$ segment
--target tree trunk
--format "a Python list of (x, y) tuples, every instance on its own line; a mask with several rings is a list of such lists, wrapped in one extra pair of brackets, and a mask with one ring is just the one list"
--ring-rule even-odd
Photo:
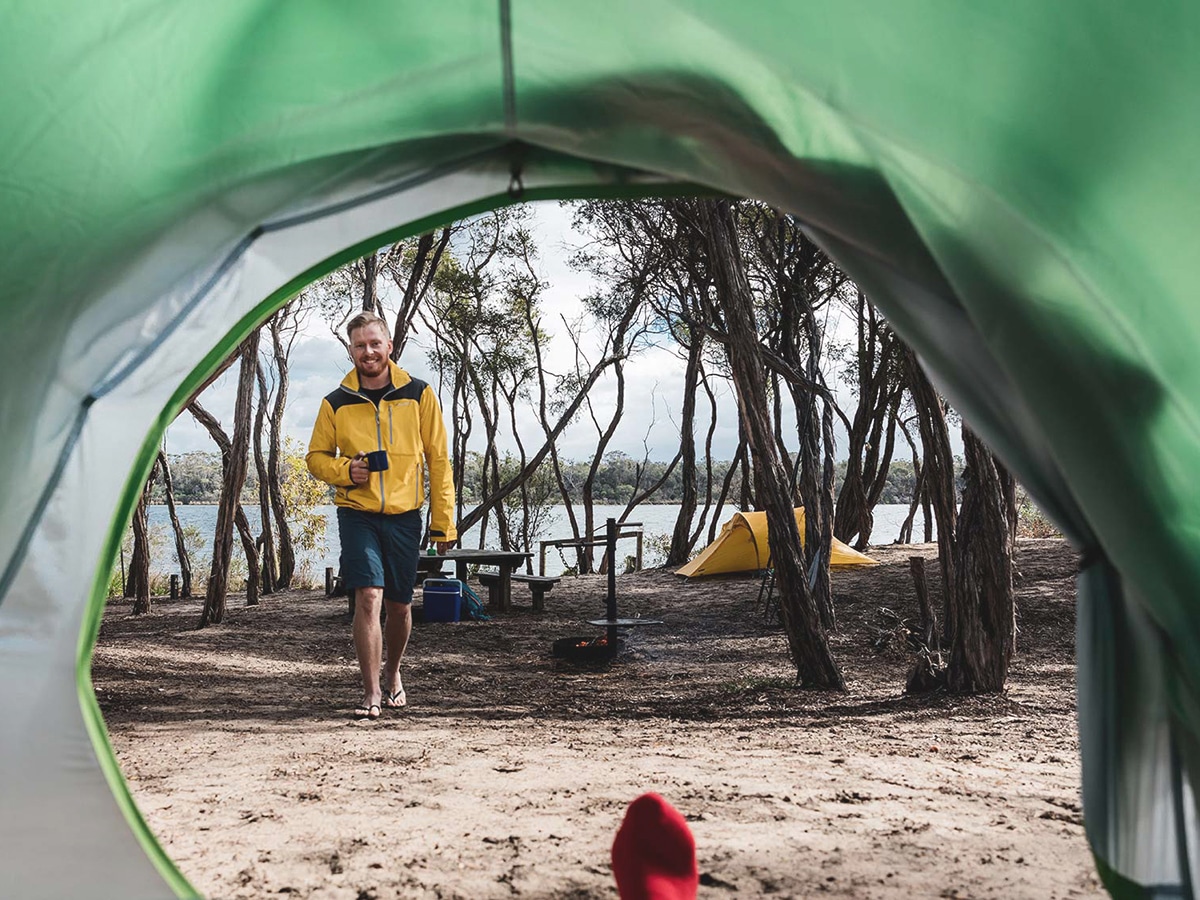
[[(448, 226), (443, 228), (435, 248), (433, 231), (420, 236), (408, 278), (402, 280), (395, 265), (389, 265), (388, 269), (402, 294), (399, 304), (393, 336), (393, 350), (391, 358), (398, 362), (405, 348), (417, 310), (436, 277), (440, 264), (451, 238), (452, 229)], [(401, 260), (403, 255), (397, 254)]]
[(173, 481), (168, 460), (165, 453), (160, 451), (158, 457), (158, 464), (163, 477), (165, 497), (172, 526), (181, 579), (181, 597), (186, 599), (192, 597), (192, 569), (182, 527), (178, 518), (173, 488)]
[(362, 311), (380, 314), (381, 310), (378, 297), (378, 281), (379, 267), (377, 253), (373, 251), (361, 258), (360, 263), (363, 282), (363, 288)]
[(713, 439), (717, 424), (717, 405), (716, 398), (702, 367), (700, 383), (704, 388), (710, 404), (710, 420), (706, 434), (704, 448), (705, 470), (705, 505), (696, 522), (695, 528), (689, 538), (689, 546), (694, 548), (710, 515), (714, 524), (719, 518), (719, 509), (714, 507), (714, 476), (712, 451)]
[[(581, 489), (581, 498), (585, 519), (585, 534), (590, 539), (596, 539), (599, 535), (594, 516), (594, 492), (595, 480), (601, 466), (607, 448), (618, 427), (624, 412), (625, 390), (624, 368), (622, 361), (618, 358), (613, 367), (616, 380), (616, 394), (614, 410), (607, 427), (600, 432), (597, 446)], [(580, 574), (588, 574), (592, 571), (593, 563), (591, 551), (581, 561)], [(620, 354), (620, 344), (614, 341), (614, 352)], [(607, 562), (607, 558), (603, 558), (601, 566), (602, 573)], [(599, 428), (593, 412), (592, 421)], [(589, 400), (588, 407), (591, 414), (592, 406)]]
[(920, 457), (917, 447), (905, 422), (901, 421), (899, 427), (910, 449), (914, 478), (910, 503), (909, 511), (901, 526), (895, 543), (902, 544), (912, 543), (912, 531), (916, 514), (920, 507), (922, 497), (924, 493), (924, 472), (921, 465)]
[[(747, 451), (744, 429), (740, 429), (741, 433), (738, 446), (722, 481), (722, 488), (715, 504), (715, 511), (710, 525), (707, 541), (711, 544), (715, 539), (720, 517), (720, 511), (724, 506), (729, 495), (733, 480)], [(744, 505), (743, 510), (748, 509)]]
[(707, 201), (700, 203), (708, 254), (719, 301), (723, 309), (729, 338), (726, 348), (737, 394), (739, 408), (761, 488), (759, 499), (767, 514), (770, 549), (785, 630), (800, 684), (809, 688), (845, 690), (845, 684), (829, 650), (828, 642), (808, 586), (788, 476), (778, 458), (766, 392), (765, 369), (754, 317), (753, 296), (741, 258), (729, 201)]
[(248, 519), (240, 503), (235, 509), (235, 524), (241, 540), (247, 565), (246, 596), (246, 605), (251, 606), (258, 604), (261, 573), (258, 552), (258, 545), (250, 528)]
[[(546, 382), (546, 373), (542, 350), (540, 319), (534, 319), (534, 305), (526, 303), (523, 307), (525, 312), (527, 326), (532, 337), (532, 345), (537, 371), (538, 397), (538, 417), (544, 435), (548, 437), (553, 432), (548, 416), (548, 390)], [(561, 463), (555, 444), (551, 442), (549, 452), (552, 470), (563, 506), (571, 529), (572, 536), (576, 541), (581, 537), (572, 495), (566, 483)], [(581, 571), (584, 564), (584, 548), (576, 548), (576, 572)], [(573, 332), (567, 331), (574, 337)]]
[(943, 584), (943, 646), (950, 648), (957, 625), (958, 603), (954, 595), (959, 583), (956, 574), (956, 550), (955, 541), (957, 516), (954, 466), (943, 402), (921, 368), (914, 353), (909, 349), (907, 353), (907, 365), (910, 390), (917, 413), (924, 454), (923, 469), (926, 494), (931, 503), (938, 530), (938, 552)]
[(145, 614), (151, 611), (152, 605), (150, 589), (150, 556), (147, 509), (157, 467), (152, 467), (136, 507), (132, 521), (134, 537), (127, 582), (127, 591), (134, 601), (132, 608), (132, 614)]
[(962, 431), (966, 467), (962, 503), (955, 543), (956, 589), (952, 594), (956, 602), (953, 631), (951, 635), (948, 684), (955, 693), (999, 692), (1003, 690), (1015, 642), (1015, 612), (1012, 567), (1013, 540), (1009, 524), (1004, 470), (980, 440), (964, 424)]
[[(250, 432), (250, 421), (259, 333), (256, 329), (243, 343), (234, 418), (234, 435), (231, 442), (213, 418), (196, 403), (191, 404), (193, 413), (209, 430), (216, 440), (218, 432), (225, 440), (220, 442), (224, 463), (222, 488), (219, 501), (210, 574), (199, 626), (221, 623), (225, 611), (236, 514), (240, 507), (240, 497), (245, 480)], [(250, 556), (254, 557), (252, 545)]]
[(269, 440), (267, 453), (268, 487), (275, 532), (278, 538), (278, 563), (275, 575), (275, 590), (286, 590), (290, 588), (295, 572), (295, 555), (286, 506), (282, 492), (281, 454), (283, 447), (282, 425), (289, 386), (289, 366), (288, 359), (290, 342), (285, 347), (280, 330), (281, 326), (280, 319), (290, 307), (284, 307), (271, 320), (272, 353), (276, 370), (277, 381), (273, 407), (270, 416)]
[(833, 417), (834, 413), (832, 403), (827, 398), (823, 402), (821, 422), (824, 458), (818, 507), (821, 511), (820, 526), (817, 543), (821, 555), (814, 587), (814, 598), (819, 610), (828, 613), (829, 630), (837, 630), (837, 622), (833, 602), (831, 574), (831, 562), (835, 506), (834, 485), (835, 477)]
[(263, 451), (262, 440), (269, 394), (261, 360), (256, 364), (256, 375), (259, 391), (259, 400), (255, 414), (253, 432), (253, 453), (258, 482), (261, 531), (255, 543), (260, 552), (261, 566), (261, 594), (268, 595), (276, 590), (277, 574), (274, 535), (271, 519), (270, 490), (270, 476)]
[(681, 455), (681, 486), (680, 509), (676, 519), (669, 550), (664, 565), (669, 566), (678, 566), (687, 562), (694, 544), (694, 539), (691, 533), (691, 524), (695, 515), (698, 499), (695, 433), (696, 392), (699, 385), (703, 348), (703, 338), (697, 333), (693, 333), (688, 350), (680, 425)]
[(495, 504), (499, 503), (523, 482), (528, 479), (543, 461), (562, 432), (574, 418), (588, 393), (605, 369), (615, 361), (612, 357), (599, 361), (579, 387), (578, 392), (571, 402), (562, 410), (554, 427), (547, 433), (545, 443), (530, 459), (527, 465), (519, 472), (502, 484), (479, 504), (475, 509), (463, 516), (457, 527), (460, 533), (464, 533), (478, 523)]

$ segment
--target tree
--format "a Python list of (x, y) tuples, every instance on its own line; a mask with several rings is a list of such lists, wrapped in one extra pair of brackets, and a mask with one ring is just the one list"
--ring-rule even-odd
[(150, 612), (152, 605), (150, 586), (150, 543), (149, 539), (147, 509), (157, 469), (156, 465), (151, 470), (140, 494), (132, 521), (134, 539), (125, 591), (126, 596), (133, 598), (132, 614), (144, 614)]
[(260, 514), (260, 532), (256, 542), (260, 557), (261, 593), (265, 595), (272, 593), (276, 588), (278, 579), (272, 511), (270, 499), (270, 477), (262, 444), (264, 425), (271, 393), (266, 380), (262, 359), (256, 361), (255, 373), (258, 386), (258, 400), (252, 434), (253, 457), (258, 479), (258, 495)]
[[(945, 401), (939, 397), (917, 362), (914, 352), (905, 352), (911, 396), (917, 412), (924, 454), (921, 477), (937, 523), (939, 560), (943, 587), (943, 631), (940, 645), (948, 651), (949, 661), (943, 680), (956, 694), (1002, 691), (1015, 643), (1015, 609), (1012, 576), (1012, 554), (1015, 531), (1015, 488), (1011, 476), (967, 427), (962, 427), (966, 464), (961, 512), (957, 509), (954, 464), (950, 446)], [(915, 682), (927, 686), (940, 680), (922, 677)]]
[(998, 692), (1003, 690), (1015, 642), (1016, 629), (1012, 561), (1016, 509), (1008, 503), (1014, 481), (976, 435), (964, 425), (962, 431), (965, 458), (964, 487), (955, 543), (957, 583), (953, 595), (949, 667), (947, 677), (950, 689), (958, 693)]
[(268, 447), (266, 464), (268, 493), (275, 533), (278, 539), (278, 558), (275, 575), (275, 587), (279, 590), (286, 590), (291, 586), (295, 571), (295, 554), (289, 519), (290, 510), (281, 488), (285, 476), (281, 467), (283, 418), (290, 384), (289, 363), (291, 351), (305, 317), (306, 302), (303, 297), (291, 301), (279, 310), (268, 322), (275, 375), (274, 400), (269, 419)]
[(769, 545), (785, 630), (801, 686), (812, 688), (845, 690), (845, 683), (833, 659), (822, 623), (808, 587), (801, 543), (794, 516), (789, 479), (779, 460), (769, 413), (764, 409), (766, 394), (765, 366), (754, 316), (753, 297), (740, 252), (732, 211), (728, 201), (699, 201), (699, 219), (705, 237), (717, 298), (722, 310), (728, 338), (726, 348), (738, 398), (738, 405), (761, 488), (759, 495), (767, 515)]
[(246, 556), (249, 573), (247, 581), (247, 605), (257, 602), (258, 576), (258, 559), (254, 540), (240, 502), (242, 488), (245, 481), (250, 434), (251, 409), (257, 363), (259, 332), (257, 328), (240, 346), (236, 354), (241, 360), (235, 405), (233, 439), (227, 436), (216, 419), (193, 400), (188, 409), (206, 428), (221, 450), (223, 462), (223, 485), (219, 501), (210, 574), (199, 625), (219, 624), (224, 616), (232, 551), (233, 530), (236, 522)]
[(857, 390), (858, 400), (848, 432), (848, 465), (837, 500), (834, 534), (841, 540), (853, 543), (856, 549), (863, 550), (868, 545), (873, 525), (872, 509), (880, 502), (894, 448), (898, 413), (904, 389), (901, 367), (903, 346), (861, 291), (856, 291), (856, 345), (847, 375)]
[(162, 475), (165, 498), (175, 542), (176, 554), (180, 569), (181, 581), (181, 597), (189, 599), (192, 595), (192, 567), (185, 537), (185, 532), (180, 523), (177, 513), (171, 469), (166, 453), (160, 450), (157, 459), (157, 465)]
[[(590, 244), (576, 253), (575, 265), (607, 281), (609, 304), (623, 297), (639, 299), (648, 309), (641, 331), (647, 341), (656, 334), (685, 359), (685, 382), (680, 403), (679, 438), (680, 506), (665, 564), (678, 566), (687, 560), (704, 524), (693, 527), (699, 496), (695, 433), (698, 389), (704, 379), (705, 331), (694, 326), (695, 321), (708, 321), (711, 304), (711, 279), (699, 261), (704, 252), (701, 237), (687, 213), (688, 204), (662, 200), (610, 202), (594, 201), (576, 205), (575, 226), (591, 238)], [(715, 401), (706, 447), (706, 518), (712, 498), (711, 436), (715, 423)], [(621, 372), (619, 401), (623, 401), (624, 378)], [(704, 387), (712, 400), (711, 388), (705, 381)]]

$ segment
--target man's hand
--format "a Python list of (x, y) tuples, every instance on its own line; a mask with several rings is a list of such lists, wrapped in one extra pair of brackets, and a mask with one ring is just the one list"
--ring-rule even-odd
[(350, 466), (350, 475), (352, 480), (355, 485), (361, 485), (367, 483), (370, 473), (364, 452), (359, 452), (351, 459)]
[(436, 541), (436, 547), (439, 554), (444, 554), (448, 551), (454, 549), (455, 541)]

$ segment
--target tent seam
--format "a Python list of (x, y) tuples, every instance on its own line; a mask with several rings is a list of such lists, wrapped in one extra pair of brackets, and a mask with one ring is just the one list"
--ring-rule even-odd
[(355, 197), (308, 212), (264, 223), (261, 227), (265, 233), (271, 233), (304, 224), (344, 212), (390, 196), (459, 171), (473, 164), (490, 158), (508, 142), (501, 142), (486, 149), (458, 158), (452, 163), (433, 168), (392, 184)]
[(67, 462), (77, 443), (90, 409), (96, 398), (94, 394), (89, 394), (83, 400), (58, 461), (13, 551), (8, 564), (0, 578), (0, 604), (1, 606), (15, 578), (20, 563), (24, 561), (33, 537), (52, 496), (60, 484)]
[(511, 134), (515, 134), (517, 127), (515, 82), (513, 61), (511, 0), (499, 0), (499, 20), (501, 48), (503, 101), (505, 130)]

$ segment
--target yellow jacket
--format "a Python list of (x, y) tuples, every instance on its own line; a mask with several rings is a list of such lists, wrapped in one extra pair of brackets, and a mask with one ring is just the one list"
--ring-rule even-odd
[[(438, 400), (432, 388), (389, 361), (392, 388), (382, 399), (378, 408), (361, 392), (357, 370), (349, 371), (339, 387), (322, 400), (305, 460), (312, 475), (336, 488), (336, 505), (372, 512), (395, 514), (421, 508), (424, 501), (424, 475), (422, 461), (428, 467), (431, 498), (430, 537), (436, 541), (453, 541), (458, 539), (454, 519), (455, 494), (446, 433)], [(349, 472), (350, 460), (357, 452), (388, 451), (389, 469), (371, 473), (366, 484), (354, 485)]]

